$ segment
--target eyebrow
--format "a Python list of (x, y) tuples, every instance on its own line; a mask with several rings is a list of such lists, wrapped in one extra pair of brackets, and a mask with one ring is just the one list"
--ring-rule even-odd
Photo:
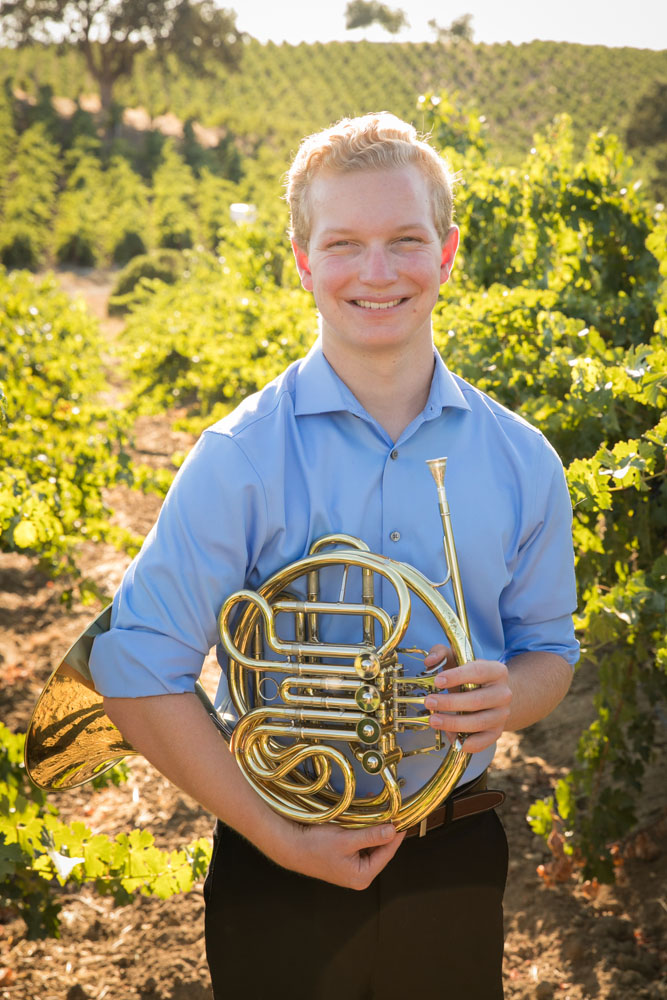
[[(323, 230), (320, 235), (323, 238), (334, 236), (342, 236), (355, 235), (357, 231), (352, 228), (347, 228), (331, 227)], [(394, 231), (398, 233), (417, 230), (423, 232), (427, 232), (427, 227), (422, 223), (407, 223), (396, 227)]]

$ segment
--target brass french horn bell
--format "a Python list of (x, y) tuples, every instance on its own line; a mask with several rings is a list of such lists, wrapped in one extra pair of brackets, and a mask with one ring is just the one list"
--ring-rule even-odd
[[(448, 576), (436, 585), (410, 565), (370, 552), (363, 541), (344, 534), (325, 536), (313, 545), (308, 555), (277, 572), (256, 591), (241, 590), (224, 601), (219, 618), (220, 640), (229, 657), (229, 690), (239, 721), (232, 727), (221, 719), (200, 686), (197, 692), (228, 741), (243, 773), (257, 793), (277, 811), (298, 822), (334, 821), (351, 828), (390, 820), (400, 830), (421, 821), (447, 797), (465, 771), (469, 758), (459, 738), (445, 747), (441, 733), (431, 730), (423, 704), (439, 668), (413, 676), (406, 675), (398, 656), (425, 653), (400, 646), (409, 624), (412, 601), (421, 601), (435, 617), (460, 663), (471, 660), (473, 655), (444, 482), (446, 458), (428, 461), (438, 492)], [(109, 628), (110, 608), (105, 610), (74, 645), (50, 679), (35, 708), (26, 740), (26, 767), (33, 781), (44, 788), (67, 788), (82, 784), (134, 751), (105, 714), (101, 697), (95, 692), (87, 665), (94, 635)], [(402, 758), (417, 753), (438, 753), (442, 760), (432, 776), (419, 790), (404, 798), (397, 770)], [(321, 640), (321, 619), (338, 615), (359, 619), (361, 635), (356, 643), (331, 643)], [(319, 574), (335, 566), (343, 574), (339, 601), (319, 600)], [(394, 589), (399, 611), (393, 618), (374, 602), (374, 578), (382, 578)], [(397, 737), (408, 730), (430, 733), (434, 743), (404, 752)], [(347, 601), (345, 593), (350, 568), (361, 573), (361, 601)], [(294, 638), (281, 639), (275, 623), (282, 616), (291, 616)], [(357, 775), (371, 775), (376, 786), (372, 793), (357, 794)], [(437, 589), (451, 580), (457, 609), (455, 613)], [(295, 586), (307, 595), (305, 600), (294, 597), (289, 589)]]
[(108, 606), (95, 618), (67, 652), (45, 686), (33, 711), (25, 741), (25, 765), (29, 776), (34, 783), (44, 789), (72, 788), (85, 783), (112, 767), (126, 756), (135, 752), (104, 712), (103, 700), (94, 687), (88, 665), (94, 637), (110, 629), (111, 606)]
[[(126, 757), (139, 754), (124, 738), (104, 710), (103, 698), (96, 690), (89, 670), (89, 660), (94, 638), (110, 629), (112, 605), (108, 605), (93, 620), (70, 648), (47, 682), (33, 711), (26, 735), (24, 758), (27, 773), (34, 784), (47, 791), (71, 789), (91, 781), (119, 763)], [(232, 731), (217, 712), (201, 684), (196, 683), (196, 692), (209, 714), (229, 740)]]

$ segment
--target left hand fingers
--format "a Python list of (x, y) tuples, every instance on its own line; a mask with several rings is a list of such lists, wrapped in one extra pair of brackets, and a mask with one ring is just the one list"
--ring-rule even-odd
[(465, 684), (474, 684), (479, 686), (492, 685), (498, 683), (505, 683), (509, 690), (508, 679), (508, 670), (506, 665), (498, 661), (483, 660), (479, 659), (468, 662), (458, 666), (445, 667), (436, 677), (434, 681), (435, 686), (440, 689), (453, 689)]
[(495, 708), (485, 711), (459, 714), (440, 711), (430, 716), (429, 725), (433, 728), (442, 730), (451, 738), (454, 734), (465, 733), (502, 732), (507, 715), (502, 708)]
[(425, 706), (428, 710), (449, 713), (475, 713), (495, 709), (509, 709), (512, 694), (508, 684), (500, 680), (495, 682), (488, 683), (470, 690), (449, 689), (445, 691), (431, 693), (425, 699)]
[(444, 732), (447, 738), (452, 745), (458, 740), (459, 746), (458, 748), (472, 754), (482, 751), (495, 744), (502, 734), (504, 730), (502, 726), (494, 730), (485, 730), (481, 732), (468, 735), (464, 734)]
[[(470, 753), (483, 749), (495, 741), (503, 731), (509, 714), (512, 696), (506, 665), (496, 661), (477, 660), (443, 671), (437, 675), (435, 684), (442, 692), (429, 694), (425, 700), (425, 707), (433, 713), (428, 721), (431, 727), (443, 730), (452, 740), (455, 733), (476, 733), (465, 741), (465, 750)], [(476, 684), (474, 690), (460, 690), (461, 685)]]
[(481, 711), (457, 713), (438, 711), (429, 717), (429, 727), (442, 731), (451, 744), (458, 742), (460, 747), (467, 753), (475, 753), (485, 749), (494, 744), (504, 732), (509, 712), (509, 704), (506, 708), (496, 707)]

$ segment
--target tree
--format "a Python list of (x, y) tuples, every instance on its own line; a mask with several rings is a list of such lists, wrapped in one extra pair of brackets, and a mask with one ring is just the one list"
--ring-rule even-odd
[(136, 56), (145, 49), (154, 49), (162, 59), (169, 53), (175, 54), (181, 62), (201, 72), (207, 56), (213, 56), (219, 62), (233, 69), (240, 61), (242, 38), (235, 25), (236, 13), (217, 8), (212, 0), (0, 0), (0, 42), (12, 46), (37, 45), (74, 45), (83, 53), (88, 70), (98, 84), (102, 107), (108, 115), (113, 99), (113, 88), (118, 79), (131, 74)]
[(409, 24), (404, 11), (400, 9), (393, 9), (377, 0), (350, 0), (345, 9), (346, 29), (350, 30), (360, 27), (367, 27), (374, 23), (378, 23), (386, 30), (392, 34), (396, 34)]
[(458, 18), (454, 19), (448, 27), (444, 28), (437, 24), (435, 19), (429, 20), (428, 25), (435, 33), (438, 41), (445, 43), (464, 41), (473, 42), (472, 14), (468, 13)]
[(629, 148), (648, 147), (667, 142), (667, 80), (654, 80), (647, 90), (639, 97), (631, 114), (626, 133), (626, 138)]
[(655, 79), (639, 97), (629, 115), (625, 135), (628, 148), (635, 151), (640, 168), (648, 181), (651, 195), (658, 203), (667, 200), (667, 79)]

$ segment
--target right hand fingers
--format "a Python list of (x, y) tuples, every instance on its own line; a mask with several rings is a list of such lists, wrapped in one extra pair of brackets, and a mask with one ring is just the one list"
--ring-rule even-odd
[(398, 832), (389, 824), (353, 830), (344, 829), (334, 824), (294, 826), (300, 833), (293, 845), (295, 852), (292, 859), (288, 860), (287, 866), (304, 874), (341, 886), (360, 890), (368, 887), (376, 876), (394, 856), (404, 838), (404, 834)]
[(354, 830), (347, 830), (350, 847), (354, 852), (380, 847), (392, 843), (396, 838), (397, 832), (393, 825), (387, 823), (382, 825), (364, 827)]
[(355, 832), (362, 837), (362, 846), (359, 846), (353, 856), (353, 860), (357, 867), (357, 877), (354, 884), (350, 885), (351, 888), (366, 889), (393, 857), (402, 843), (405, 836), (404, 832), (398, 833), (392, 825), (387, 825), (380, 827), (371, 827)]

